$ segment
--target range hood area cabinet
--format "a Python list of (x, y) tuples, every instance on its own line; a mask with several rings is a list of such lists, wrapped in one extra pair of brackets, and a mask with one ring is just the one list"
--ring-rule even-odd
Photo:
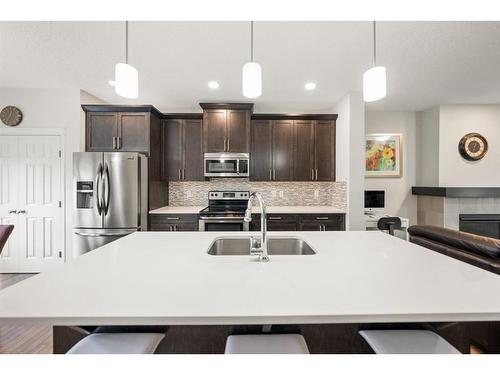
[(168, 118), (163, 120), (162, 127), (162, 179), (165, 181), (204, 181), (203, 167), (202, 130), (202, 119), (200, 114), (199, 119), (194, 116), (186, 116), (186, 118)]
[(249, 103), (231, 103), (227, 104), (213, 103), (199, 103), (203, 110), (203, 148), (204, 152), (212, 153), (223, 152), (248, 153), (250, 149), (250, 126), (253, 104)]
[(253, 115), (259, 118), (252, 120), (251, 135), (250, 179), (256, 181), (335, 181), (335, 125), (336, 115), (280, 116), (274, 115)]

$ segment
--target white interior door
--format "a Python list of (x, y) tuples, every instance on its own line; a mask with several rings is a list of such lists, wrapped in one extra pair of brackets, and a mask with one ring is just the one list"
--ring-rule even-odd
[[(61, 136), (23, 136), (13, 137), (2, 136), (1, 139), (8, 138), (15, 138), (17, 142), (17, 161), (10, 163), (8, 158), (1, 157), (1, 163), (11, 166), (13, 179), (15, 186), (11, 201), (17, 198), (15, 219), (11, 216), (4, 216), (12, 219), (15, 227), (11, 241), (10, 255), (6, 258), (0, 258), (0, 272), (40, 272), (64, 261), (64, 228), (62, 203), (63, 195), (62, 165), (60, 156), (61, 144)], [(2, 216), (4, 212), (2, 203)], [(10, 206), (11, 202), (5, 206)]]
[[(18, 189), (18, 136), (0, 136), (0, 223), (4, 225), (13, 225), (17, 228)], [(15, 230), (9, 238), (0, 256), (0, 272), (15, 272), (19, 268), (18, 243), (16, 239), (19, 231)]]

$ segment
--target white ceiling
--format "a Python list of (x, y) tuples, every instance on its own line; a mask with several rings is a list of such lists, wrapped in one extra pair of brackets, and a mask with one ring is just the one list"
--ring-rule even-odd
[[(199, 101), (246, 101), (241, 94), (241, 67), (249, 58), (249, 22), (130, 22), (129, 62), (138, 68), (140, 76), (140, 99), (128, 101), (116, 96), (107, 82), (113, 78), (114, 64), (124, 60), (124, 24), (117, 22), (0, 22), (0, 87), (77, 87), (111, 103), (153, 104), (162, 111), (200, 111)], [(500, 22), (378, 22), (377, 26), (378, 48), (378, 62), (388, 69), (388, 96), (381, 101), (368, 105), (369, 109), (406, 110), (421, 110), (437, 104), (466, 103), (500, 103)], [(362, 90), (362, 73), (372, 64), (372, 27), (370, 22), (255, 22), (255, 60), (261, 64), (263, 72), (263, 96), (256, 100), (256, 112), (329, 112), (336, 101), (350, 90)], [(221, 86), (217, 91), (209, 90), (206, 83), (210, 80), (217, 80)], [(306, 81), (316, 81), (317, 89), (312, 92), (304, 91)]]

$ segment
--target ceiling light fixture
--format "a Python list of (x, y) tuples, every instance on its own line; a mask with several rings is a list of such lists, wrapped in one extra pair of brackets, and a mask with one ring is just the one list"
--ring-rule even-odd
[(128, 64), (128, 21), (125, 21), (125, 63), (119, 63), (115, 65), (115, 76), (114, 85), (116, 94), (125, 98), (134, 99), (138, 98), (138, 72), (136, 68)]
[(251, 99), (260, 97), (262, 94), (262, 75), (261, 66), (257, 63), (253, 61), (253, 57), (254, 53), (253, 48), (253, 21), (251, 21), (250, 55), (251, 59), (252, 60), (244, 65), (242, 71), (242, 92), (244, 96)]
[(309, 90), (314, 90), (316, 87), (316, 83), (312, 82), (307, 82), (309, 83), (306, 83), (304, 87), (306, 88), (304, 89), (311, 91)]
[(211, 89), (218, 89), (220, 86), (218, 82), (216, 81), (212, 81), (208, 82), (208, 87)]
[(363, 96), (365, 102), (372, 102), (380, 99), (386, 96), (386, 70), (384, 66), (377, 66), (376, 61), (376, 23), (377, 22), (373, 21), (373, 67), (367, 70), (363, 75)]

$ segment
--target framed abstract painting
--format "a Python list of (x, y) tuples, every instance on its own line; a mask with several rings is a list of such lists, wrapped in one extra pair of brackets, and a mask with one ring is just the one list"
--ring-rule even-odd
[(365, 177), (380, 177), (384, 178), (391, 177), (402, 177), (402, 134), (367, 134), (365, 144)]

